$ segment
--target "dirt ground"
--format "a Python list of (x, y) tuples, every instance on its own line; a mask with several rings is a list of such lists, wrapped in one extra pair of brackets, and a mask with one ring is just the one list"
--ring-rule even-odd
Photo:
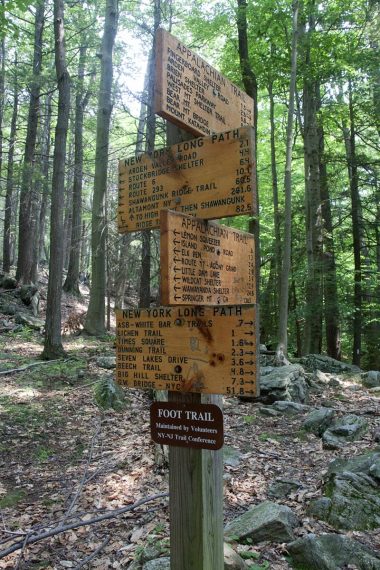
[[(82, 336), (67, 336), (64, 343), (70, 358), (64, 362), (43, 363), (25, 370), (0, 375), (0, 569), (128, 568), (133, 561), (169, 552), (168, 471), (166, 466), (158, 466), (155, 460), (155, 447), (150, 437), (149, 412), (149, 394), (135, 390), (124, 390), (127, 401), (123, 411), (101, 410), (94, 400), (94, 387), (101, 377), (112, 375), (112, 371), (98, 367), (96, 361), (99, 356), (114, 356), (113, 337), (100, 341)], [(348, 457), (374, 447), (373, 435), (379, 420), (378, 400), (356, 383), (358, 379), (345, 377), (338, 388), (327, 387), (322, 394), (312, 396), (309, 403), (316, 406), (327, 401), (339, 412), (363, 414), (369, 423), (369, 430), (361, 440), (347, 445), (342, 452), (323, 450), (320, 439), (301, 430), (304, 415), (265, 417), (259, 411), (260, 403), (228, 398), (224, 399), (225, 444), (241, 453), (236, 466), (226, 465), (224, 475), (224, 506), (226, 522), (252, 506), (268, 498), (268, 486), (278, 477), (299, 480), (303, 486), (281, 502), (291, 507), (301, 519), (303, 525), (295, 532), (299, 535), (333, 531), (330, 527), (307, 516), (308, 501), (321, 495), (321, 479), (330, 461), (339, 456)], [(0, 370), (5, 371), (37, 362), (42, 349), (43, 338), (40, 333), (24, 328), (19, 332), (0, 334)], [(237, 546), (240, 551), (249, 551), (256, 569), (284, 570), (290, 567), (286, 560), (286, 544), (258, 544)], [(28, 545), (4, 557), (4, 552), (17, 542), (22, 545), (26, 537), (72, 524), (73, 528)], [(350, 534), (373, 548), (380, 548), (380, 534), (354, 532)], [(133, 505), (141, 499), (148, 501), (115, 517), (113, 511)], [(84, 524), (107, 514), (112, 517), (93, 524)], [(84, 525), (75, 527), (80, 519)], [(151, 500), (152, 496), (166, 494)]]

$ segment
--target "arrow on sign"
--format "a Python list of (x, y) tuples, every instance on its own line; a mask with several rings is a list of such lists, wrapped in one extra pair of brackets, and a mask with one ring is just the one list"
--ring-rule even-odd
[(173, 266), (173, 270), (176, 271), (180, 271), (180, 268), (174, 267)]

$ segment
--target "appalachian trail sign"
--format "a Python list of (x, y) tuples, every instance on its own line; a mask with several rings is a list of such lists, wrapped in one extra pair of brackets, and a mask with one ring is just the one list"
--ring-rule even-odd
[(227, 305), (252, 304), (256, 302), (256, 280), (254, 262), (255, 256), (253, 235), (239, 230), (190, 216), (166, 210), (161, 210), (161, 300), (164, 305), (190, 304), (211, 305)]
[(253, 100), (248, 95), (222, 75), (215, 69), (176, 38), (163, 29), (158, 29), (157, 34), (156, 80), (155, 93), (155, 112), (175, 124), (195, 135), (208, 135), (245, 125), (253, 125)]

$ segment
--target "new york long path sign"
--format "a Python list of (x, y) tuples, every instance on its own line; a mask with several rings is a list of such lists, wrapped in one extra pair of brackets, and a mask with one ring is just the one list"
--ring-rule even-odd
[(118, 230), (122, 233), (159, 227), (161, 209), (169, 209), (196, 216), (203, 219), (209, 219), (256, 213), (256, 195), (254, 186), (253, 163), (253, 127), (243, 127), (210, 136), (182, 142), (167, 148), (156, 150), (150, 155), (144, 154), (122, 160), (119, 164), (119, 185)]
[(256, 303), (254, 236), (246, 232), (190, 216), (171, 211), (163, 210), (161, 214), (161, 302), (166, 305), (190, 304), (205, 305), (213, 305), (252, 304)]
[(256, 311), (254, 306), (230, 306), (200, 307), (192, 306), (121, 310), (117, 311), (117, 349), (116, 378), (119, 383), (133, 388), (217, 394), (242, 395), (256, 395), (256, 367), (257, 361), (256, 344)]
[(253, 99), (221, 74), (208, 63), (165, 30), (157, 30), (155, 101), (155, 112), (186, 130), (196, 135), (207, 135), (245, 125), (253, 125)]

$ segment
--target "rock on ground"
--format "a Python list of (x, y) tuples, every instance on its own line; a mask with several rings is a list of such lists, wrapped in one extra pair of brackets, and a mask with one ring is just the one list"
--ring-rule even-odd
[(104, 357), (100, 357), (96, 359), (96, 365), (99, 367), (107, 369), (114, 369), (116, 366), (116, 358), (112, 356), (106, 357), (105, 355)]
[(367, 388), (373, 388), (380, 387), (380, 372), (378, 371), (369, 371), (367, 372), (362, 374), (361, 376), (362, 384)]
[(320, 437), (321, 437), (323, 433), (332, 423), (335, 412), (332, 408), (322, 407), (312, 411), (305, 419), (303, 426), (304, 429)]
[(21, 312), (17, 313), (15, 318), (15, 322), (19, 324), (25, 325), (32, 329), (40, 331), (44, 327), (45, 323), (43, 320), (25, 313), (19, 313)]
[(327, 449), (340, 449), (347, 441), (354, 441), (358, 439), (366, 432), (368, 425), (366, 420), (354, 414), (350, 414), (344, 416), (333, 423), (322, 435), (323, 447)]
[(329, 467), (323, 489), (325, 496), (310, 503), (309, 513), (316, 518), (326, 521), (335, 528), (343, 530), (368, 530), (380, 528), (380, 485), (376, 475), (380, 458), (380, 451), (358, 456), (348, 460), (338, 459), (332, 462)]
[(336, 570), (349, 565), (353, 564), (360, 570), (380, 570), (380, 559), (372, 552), (357, 541), (349, 538), (347, 536), (336, 534), (325, 534), (318, 536), (310, 534), (287, 545), (287, 549), (291, 557), (291, 563), (295, 569), (320, 570)]
[(283, 400), (299, 402), (305, 402), (308, 397), (308, 387), (305, 379), (304, 370), (301, 365), (296, 364), (278, 367), (268, 367), (268, 369), (263, 368), (261, 371), (260, 382), (260, 396), (263, 401), (267, 403), (272, 403), (278, 400)]
[(255, 543), (266, 541), (278, 543), (283, 542), (291, 542), (294, 538), (293, 529), (299, 525), (299, 521), (297, 517), (289, 507), (277, 504), (266, 500), (265, 502), (253, 507), (226, 525), (225, 530), (225, 536), (238, 541), (242, 541), (249, 538)]
[(310, 354), (299, 359), (300, 364), (304, 366), (307, 370), (313, 371), (318, 370), (329, 373), (334, 374), (338, 373), (339, 374), (347, 372), (352, 373), (357, 373), (361, 372), (360, 368), (356, 366), (345, 363), (334, 359), (330, 357), (318, 354)]

